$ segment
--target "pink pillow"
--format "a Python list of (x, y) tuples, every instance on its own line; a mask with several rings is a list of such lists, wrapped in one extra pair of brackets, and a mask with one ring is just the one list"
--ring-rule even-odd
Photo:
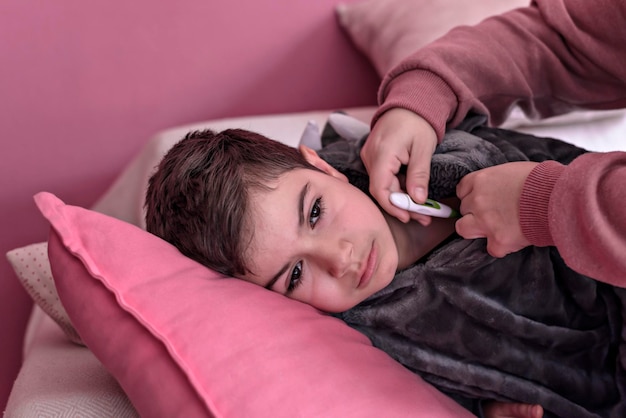
[(369, 340), (337, 319), (323, 314), (310, 307), (240, 280), (222, 277), (180, 254), (173, 246), (135, 226), (93, 211), (65, 204), (53, 195), (45, 192), (35, 196), (36, 204), (52, 226), (49, 242), (49, 258), (60, 298), (82, 340), (120, 383), (141, 416), (292, 417), (296, 416), (367, 417), (455, 417), (472, 416), (468, 412), (370, 344)]
[(378, 74), (382, 77), (405, 57), (421, 47), (442, 36), (455, 26), (476, 24), (490, 16), (502, 13), (515, 8), (529, 5), (531, 0), (384, 0), (365, 0), (358, 2), (337, 5), (337, 12), (340, 25), (347, 33), (358, 49), (368, 57)]

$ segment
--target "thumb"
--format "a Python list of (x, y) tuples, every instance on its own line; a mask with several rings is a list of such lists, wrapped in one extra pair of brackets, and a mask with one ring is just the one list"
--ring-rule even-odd
[(427, 149), (414, 147), (410, 155), (406, 173), (406, 188), (407, 192), (413, 199), (416, 203), (424, 203), (428, 196), (428, 188), (430, 176), (430, 168), (432, 155), (432, 151)]

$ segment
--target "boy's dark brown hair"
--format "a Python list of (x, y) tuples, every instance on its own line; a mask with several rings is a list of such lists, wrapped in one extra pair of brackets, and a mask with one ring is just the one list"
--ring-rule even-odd
[(149, 181), (145, 202), (147, 230), (171, 243), (187, 256), (216, 271), (229, 276), (242, 276), (250, 272), (245, 261), (246, 246), (251, 237), (247, 217), (251, 192), (269, 189), (269, 185), (287, 171), (299, 168), (314, 169), (296, 149), (253, 132), (239, 129), (230, 129), (218, 133), (210, 130), (190, 132), (167, 152)]

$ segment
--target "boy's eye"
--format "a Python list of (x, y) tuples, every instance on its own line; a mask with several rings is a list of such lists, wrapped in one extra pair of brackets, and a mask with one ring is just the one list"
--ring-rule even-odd
[[(302, 282), (303, 268), (302, 261), (299, 261), (294, 267), (290, 275), (286, 294), (289, 294), (295, 290)], [(314, 202), (309, 215), (309, 225), (313, 229), (323, 214), (324, 210), (322, 199), (321, 197)]]
[(302, 281), (301, 276), (302, 278), (302, 263), (300, 260), (293, 269), (290, 276), (287, 290), (287, 294), (288, 294), (294, 291)]
[(314, 227), (323, 213), (322, 197), (321, 199), (321, 197), (315, 200), (309, 216), (309, 223), (311, 227)]

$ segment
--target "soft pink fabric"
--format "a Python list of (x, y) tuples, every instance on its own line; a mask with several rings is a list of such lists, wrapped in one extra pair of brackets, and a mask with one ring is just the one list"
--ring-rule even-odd
[(592, 153), (580, 156), (566, 167), (549, 161), (539, 164), (529, 176), (525, 184), (520, 201), (520, 226), (533, 245), (555, 245), (571, 268), (583, 274), (620, 287), (626, 287), (626, 256), (626, 213), (623, 208), (626, 203), (626, 152), (612, 152), (610, 153)]
[(48, 192), (36, 195), (37, 206), (52, 225), (49, 247), (49, 257), (60, 297), (82, 339), (120, 383), (141, 415), (150, 416), (284, 417), (305, 416), (370, 417), (462, 417), (470, 414), (369, 343), (366, 338), (343, 323), (308, 306), (243, 281), (222, 277), (180, 254), (173, 246), (131, 224), (82, 208), (66, 205)]
[(369, 59), (381, 77), (404, 58), (416, 50), (443, 35), (457, 25), (474, 25), (489, 16), (527, 5), (530, 0), (420, 0), (365, 0), (349, 4), (340, 4), (337, 8), (339, 22), (355, 44)]
[[(530, 115), (546, 117), (582, 107), (593, 109), (613, 109), (626, 107), (626, 26), (624, 20), (626, 5), (623, 1), (596, 0), (592, 14), (588, 3), (572, 0), (535, 0), (530, 7), (519, 9), (485, 21), (473, 28), (458, 28), (406, 58), (386, 76), (381, 85), (378, 97), (382, 103), (374, 119), (392, 106), (406, 108), (422, 116), (432, 124), (441, 139), (445, 126), (454, 127), (470, 112), (489, 114), (493, 124), (501, 123), (514, 105), (518, 105)], [(523, 199), (520, 203), (523, 231), (533, 244), (554, 244), (568, 265), (579, 272), (609, 283), (624, 287), (626, 235), (626, 187), (626, 152), (582, 156), (563, 169), (546, 162), (535, 170), (524, 187)]]
[[(374, 119), (391, 107), (403, 107), (418, 113), (432, 124), (441, 139), (446, 126), (454, 127), (471, 111), (490, 115), (493, 125), (502, 123), (514, 105), (518, 105), (532, 117), (560, 114), (581, 107), (597, 109), (625, 108), (624, 83), (626, 72), (621, 64), (624, 55), (623, 40), (626, 36), (622, 18), (624, 11), (623, 3), (610, 0), (604, 0), (594, 8), (595, 13), (591, 14), (586, 4), (573, 1), (555, 0), (540, 1), (533, 7), (521, 8), (487, 20), (472, 28), (464, 27), (455, 29), (433, 43), (411, 54), (385, 76), (379, 90), (380, 107)], [(569, 40), (569, 47), (563, 41), (564, 37)]]

